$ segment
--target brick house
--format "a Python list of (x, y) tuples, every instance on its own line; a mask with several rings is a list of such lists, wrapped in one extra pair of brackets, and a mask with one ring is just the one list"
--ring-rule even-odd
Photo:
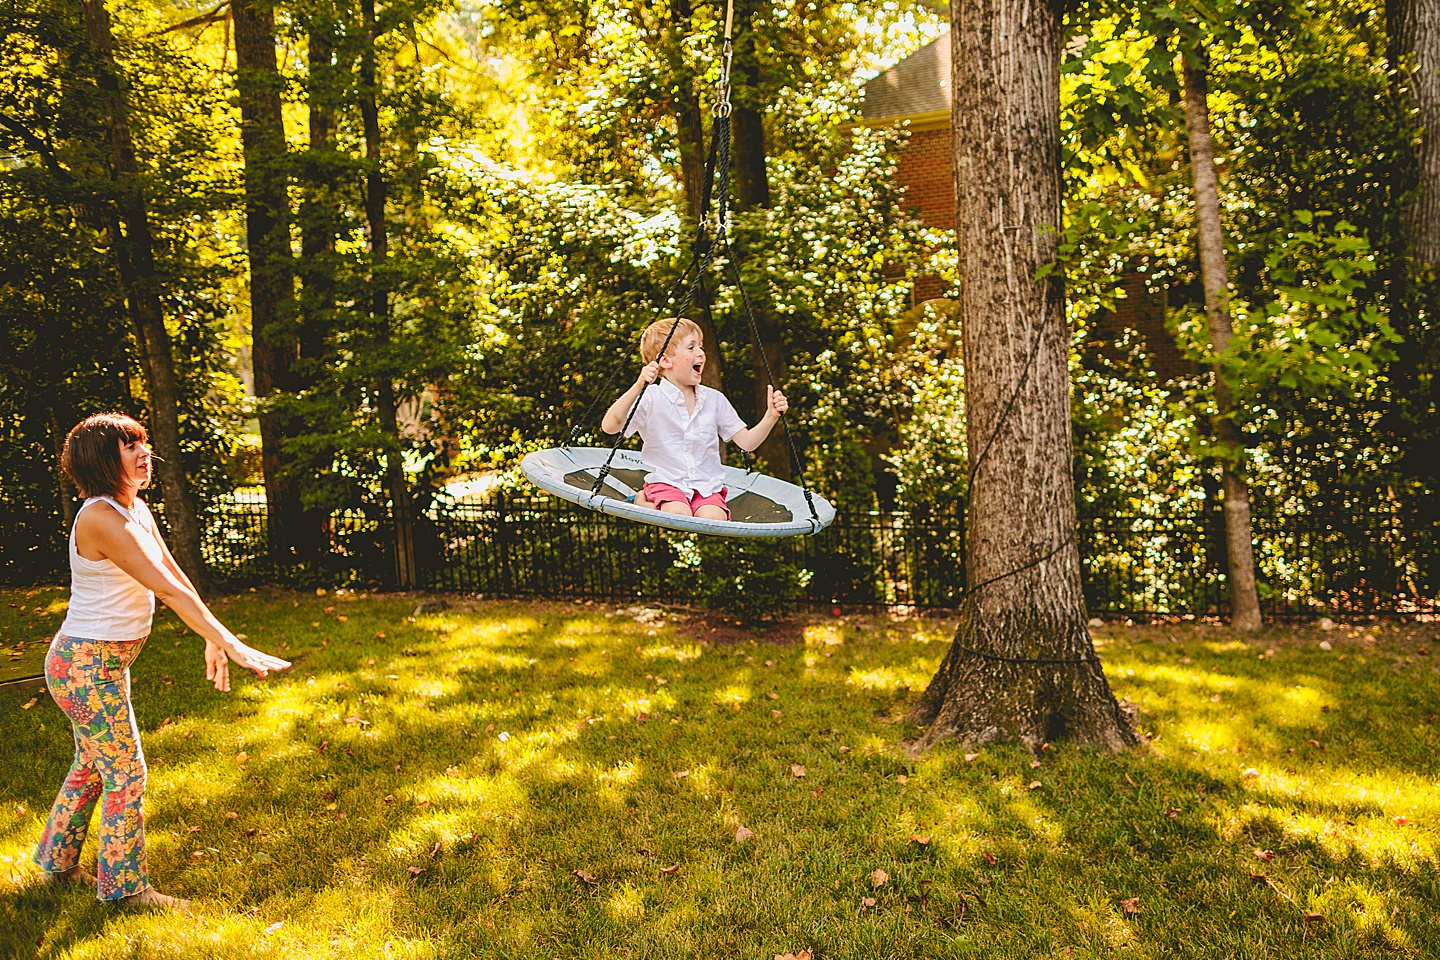
[[(910, 135), (899, 153), (897, 177), (905, 187), (908, 206), (926, 226), (954, 230), (955, 202), (950, 122), (951, 102), (951, 68), (949, 31), (866, 83), (862, 112), (862, 124), (875, 127), (905, 124)], [(1147, 293), (1141, 274), (1129, 272), (1122, 279), (1127, 296), (1116, 304), (1117, 309), (1094, 318), (1088, 336), (1089, 345), (1099, 355), (1114, 349), (1113, 343), (1132, 332), (1140, 337), (1154, 371), (1166, 382), (1196, 373), (1195, 367), (1181, 354), (1165, 326), (1166, 295)], [(938, 278), (924, 277), (916, 281), (912, 296), (915, 303), (941, 298), (943, 287)]]

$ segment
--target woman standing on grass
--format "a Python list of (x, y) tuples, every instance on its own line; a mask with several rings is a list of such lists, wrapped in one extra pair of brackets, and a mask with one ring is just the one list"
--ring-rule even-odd
[(61, 456), (61, 467), (86, 499), (76, 516), (68, 547), (72, 580), (69, 612), (50, 646), (44, 665), (49, 693), (72, 722), (76, 758), (53, 806), (34, 859), (49, 883), (63, 880), (92, 881), (77, 864), (95, 802), (101, 802), (96, 878), (99, 899), (140, 906), (183, 908), (188, 903), (156, 892), (147, 881), (142, 804), (147, 772), (131, 703), (129, 671), (150, 631), (157, 596), (205, 641), (206, 676), (219, 691), (229, 691), (228, 664), (230, 660), (261, 675), (290, 666), (288, 662), (245, 645), (215, 618), (168, 550), (139, 491), (151, 483), (151, 456), (146, 429), (129, 417), (114, 413), (89, 416), (68, 433)]

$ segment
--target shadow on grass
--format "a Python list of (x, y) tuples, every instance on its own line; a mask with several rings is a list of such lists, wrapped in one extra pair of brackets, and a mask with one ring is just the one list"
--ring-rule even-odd
[[(902, 747), (914, 731), (895, 721), (945, 652), (945, 630), (876, 621), (814, 623), (801, 646), (700, 645), (649, 612), (555, 605), (477, 605), (409, 619), (406, 599), (321, 600), (280, 593), (235, 598), (221, 614), (262, 648), (287, 644), (297, 663), (290, 675), (245, 684), (228, 698), (205, 689), (195, 638), (174, 648), (174, 623), (160, 626), (136, 669), (136, 702), (153, 771), (147, 804), (152, 875), (160, 887), (199, 900), (199, 917), (119, 917), (80, 893), (0, 884), (1, 944), (51, 955), (98, 956), (138, 942), (141, 956), (769, 956), (808, 947), (825, 957), (1130, 955), (1261, 956), (1419, 955), (1440, 939), (1435, 916), (1434, 743), (1419, 706), (1436, 690), (1431, 672), (1389, 669), (1390, 654), (1357, 651), (1345, 662), (1287, 645), (1271, 660), (1254, 647), (1215, 641), (1101, 644), (1111, 682), (1144, 710), (1141, 727), (1161, 734), (1153, 749), (1113, 758), (1056, 744), (1037, 759), (1018, 750), (988, 749), (972, 760), (956, 745), (915, 760)], [(6, 769), (0, 851), (13, 860), (28, 854), (69, 758), (63, 719), (52, 705), (26, 713), (0, 698)]]

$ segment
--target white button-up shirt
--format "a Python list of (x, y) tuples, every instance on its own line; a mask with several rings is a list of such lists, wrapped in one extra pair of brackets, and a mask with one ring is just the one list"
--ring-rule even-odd
[(719, 440), (728, 441), (746, 426), (724, 394), (703, 385), (696, 385), (696, 400), (693, 413), (689, 411), (681, 388), (661, 377), (655, 385), (644, 390), (627, 436), (640, 433), (643, 439), (641, 457), (652, 470), (645, 478), (647, 483), (666, 483), (686, 493), (707, 496), (717, 493), (725, 486)]

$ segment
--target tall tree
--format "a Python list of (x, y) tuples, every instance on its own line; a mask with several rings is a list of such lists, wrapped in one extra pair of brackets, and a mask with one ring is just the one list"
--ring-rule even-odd
[(1077, 543), (1071, 452), (1071, 418), (1064, 280), (1057, 268), (1061, 200), (1059, 91), (1063, 30), (1059, 0), (951, 0), (952, 114), (962, 347), (966, 377), (967, 447), (971, 454), (970, 503), (966, 534), (966, 592), (953, 645), (909, 717), (926, 728), (922, 746), (951, 736), (970, 744), (1015, 740), (1033, 749), (1061, 737), (1118, 750), (1138, 740), (1112, 695), (1089, 638)]
[(380, 362), (375, 397), (379, 426), (386, 439), (386, 488), (389, 494), (393, 529), (394, 573), (396, 585), (403, 589), (415, 586), (418, 580), (411, 495), (403, 464), (395, 388), (387, 352), (392, 340), (388, 264), (388, 235), (386, 219), (387, 187), (384, 173), (377, 96), (376, 46), (380, 33), (373, 0), (362, 0), (363, 29), (359, 92), (364, 135), (366, 168), (365, 205), (371, 253), (371, 314)]
[(266, 0), (231, 0), (245, 170), (246, 241), (250, 272), (252, 355), (255, 395), (264, 405), (259, 416), (269, 537), (272, 549), (288, 554), (294, 552), (302, 526), (298, 488), (285, 454), (286, 418), (274, 399), (295, 390), (294, 369), (298, 354), (295, 318), (294, 263), (291, 248), (287, 158), (281, 96), (283, 81), (277, 68), (273, 4)]
[(108, 135), (109, 162), (116, 189), (116, 203), (107, 216), (109, 239), (126, 295), (128, 310), (141, 350), (149, 394), (151, 437), (157, 457), (166, 520), (178, 561), (193, 581), (200, 583), (204, 578), (200, 525), (188, 485), (180, 442), (179, 412), (180, 395), (170, 337), (166, 328), (155, 261), (148, 207), (131, 138), (125, 90), (114, 56), (110, 19), (103, 0), (84, 0), (83, 5), (88, 43)]
[(1418, 112), (1420, 138), (1415, 157), (1418, 190), (1405, 214), (1405, 227), (1413, 262), (1422, 269), (1440, 267), (1440, 0), (1386, 0), (1385, 9), (1389, 39), (1388, 57), (1391, 69), (1408, 80), (1409, 94)]
[[(1184, 52), (1182, 63), (1185, 111), (1195, 198), (1197, 244), (1199, 249), (1210, 347), (1216, 357), (1226, 354), (1232, 339), (1230, 295), (1215, 162), (1215, 148), (1211, 130), (1208, 103), (1207, 54), (1198, 46)], [(1211, 430), (1220, 449), (1231, 626), (1245, 632), (1258, 630), (1262, 624), (1256, 584), (1249, 486), (1243, 475), (1244, 440), (1234, 420), (1235, 407), (1232, 388), (1218, 363), (1213, 369), (1215, 409)]]
[[(761, 63), (757, 53), (757, 37), (752, 25), (758, 11), (742, 1), (736, 13), (735, 98), (733, 110), (733, 161), (737, 208), (742, 213), (770, 207), (771, 200), (765, 122), (763, 111), (765, 92), (772, 86), (764, 82)], [(761, 295), (752, 298), (755, 327), (753, 333), (752, 358), (757, 416), (766, 409), (767, 386), (782, 388), (786, 378), (783, 338), (778, 317), (772, 305)], [(793, 466), (784, 432), (788, 427), (773, 431), (755, 451), (765, 462), (767, 470), (778, 478), (788, 481), (793, 479)]]

